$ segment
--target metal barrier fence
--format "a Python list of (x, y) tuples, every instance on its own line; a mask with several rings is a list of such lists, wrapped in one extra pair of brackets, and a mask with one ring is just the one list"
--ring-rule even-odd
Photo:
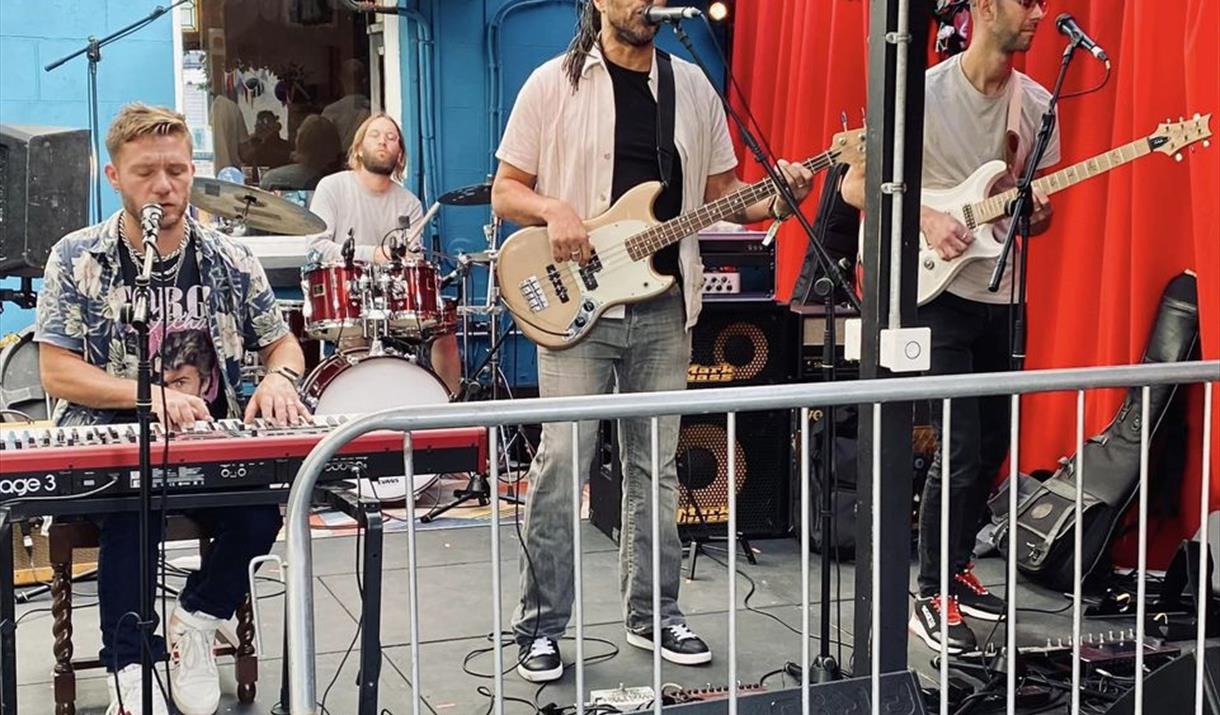
[[(498, 426), (542, 422), (571, 422), (575, 432), (577, 421), (651, 417), (652, 460), (653, 634), (660, 634), (658, 508), (658, 416), (726, 413), (728, 451), (728, 534), (737, 532), (735, 451), (736, 413), (819, 406), (940, 400), (946, 425), (952, 417), (953, 398), (1011, 394), (1011, 473), (1017, 474), (1021, 394), (1076, 390), (1076, 440), (1084, 443), (1084, 390), (1143, 385), (1139, 503), (1139, 549), (1135, 713), (1143, 712), (1143, 657), (1147, 545), (1148, 385), (1205, 383), (1201, 525), (1207, 524), (1212, 432), (1213, 382), (1220, 382), (1220, 361), (1131, 366), (712, 389), (678, 392), (572, 397), (387, 410), (362, 417), (340, 427), (317, 445), (303, 464), (292, 487), (287, 510), (288, 599), (287, 614), (291, 712), (296, 715), (317, 713), (312, 555), (308, 518), (314, 487), (324, 465), (346, 442), (373, 430), (403, 431), (407, 484), (413, 481), (412, 430), (473, 426), (488, 426), (492, 474), (499, 470)], [(582, 479), (579, 454), (573, 454), (573, 494), (574, 550), (577, 714), (584, 713), (584, 675), (580, 508)], [(809, 536), (810, 500), (808, 479), (801, 480), (802, 633), (802, 715), (810, 714)], [(421, 714), (419, 614), (415, 525), (408, 519), (408, 606), (410, 615), (411, 685), (414, 714)], [(728, 713), (736, 715), (738, 704), (736, 634), (736, 548), (728, 552)], [(1076, 577), (1073, 598), (1073, 655), (1071, 713), (1080, 713), (1080, 664), (1082, 519), (1075, 520)], [(491, 509), (492, 616), (494, 633), (502, 632), (499, 509)], [(946, 428), (942, 447), (941, 593), (948, 593), (947, 549), (949, 448)], [(502, 639), (494, 638), (494, 713), (504, 713), (504, 660)], [(878, 648), (871, 648), (871, 707), (874, 714), (881, 712)], [(1008, 648), (1007, 711), (1015, 710), (1017, 648)], [(1007, 619), (1007, 644), (1016, 644), (1016, 598), (1009, 597)], [(941, 638), (940, 690), (947, 693), (948, 675), (947, 638)], [(1203, 713), (1203, 661), (1200, 656), (1196, 668), (1196, 713)], [(808, 420), (801, 420), (802, 475), (808, 475)], [(1082, 509), (1084, 463), (1077, 450), (1076, 511)], [(661, 648), (653, 648), (653, 689), (661, 693)], [(1011, 594), (1016, 583), (1016, 551), (1010, 538), (1007, 568)], [(874, 496), (880, 492), (879, 450), (874, 450), (872, 474)], [(1199, 609), (1197, 645), (1203, 653), (1206, 611)], [(1009, 524), (1015, 523), (1017, 488), (1008, 489)], [(878, 444), (881, 432), (880, 409), (874, 409), (873, 435)], [(878, 540), (873, 538), (872, 563), (882, 563)], [(1208, 552), (1204, 527), (1199, 562), (1205, 565)], [(879, 579), (873, 578), (872, 604), (878, 603)], [(1203, 603), (1207, 579), (1200, 579), (1198, 602)], [(873, 508), (873, 534), (880, 529), (878, 510)], [(407, 514), (414, 513), (414, 498), (408, 488)], [(873, 608), (872, 633), (878, 632), (879, 613)], [(941, 697), (941, 713), (948, 713), (948, 698)], [(656, 697), (652, 710), (662, 713), (661, 698)], [(869, 635), (856, 633), (857, 644)]]

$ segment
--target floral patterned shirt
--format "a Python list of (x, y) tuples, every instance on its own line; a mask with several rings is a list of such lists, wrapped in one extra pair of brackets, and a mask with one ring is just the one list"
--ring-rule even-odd
[[(69, 234), (55, 244), (48, 260), (37, 305), (34, 339), (81, 354), (85, 361), (118, 377), (136, 379), (138, 355), (128, 352), (124, 338), (127, 327), (119, 317), (126, 301), (119, 255), (119, 230), (120, 210), (105, 221)], [(243, 352), (263, 349), (291, 332), (278, 309), (263, 268), (249, 250), (228, 237), (187, 218), (202, 283), (209, 286), (208, 327), (219, 364), (229, 415), (242, 414), (236, 391), (240, 383)], [(113, 420), (116, 411), (92, 409), (60, 400), (53, 416), (57, 425), (103, 424)]]

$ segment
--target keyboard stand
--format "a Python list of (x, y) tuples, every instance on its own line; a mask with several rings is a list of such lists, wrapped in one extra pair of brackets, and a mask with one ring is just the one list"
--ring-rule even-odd
[(380, 501), (361, 498), (337, 485), (324, 485), (315, 489), (315, 500), (344, 513), (351, 518), (364, 530), (362, 568), (363, 583), (361, 587), (362, 605), (362, 628), (359, 665), (358, 715), (377, 715), (378, 691), (382, 658), (380, 632), (382, 583), (383, 520)]

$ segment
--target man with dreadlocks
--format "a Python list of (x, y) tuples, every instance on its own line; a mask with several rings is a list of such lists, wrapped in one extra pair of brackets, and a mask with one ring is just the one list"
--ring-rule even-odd
[[(666, 185), (652, 208), (657, 219), (668, 220), (737, 189), (736, 161), (720, 99), (697, 67), (654, 49), (655, 28), (644, 21), (645, 0), (590, 0), (582, 6), (578, 32), (565, 54), (537, 67), (520, 90), (497, 154), (500, 162), (491, 193), (497, 215), (523, 225), (547, 225), (554, 260), (587, 262), (591, 246), (583, 220), (604, 212), (630, 188), (650, 180)], [(690, 331), (700, 314), (702, 273), (696, 236), (689, 236), (653, 256), (654, 270), (676, 278), (674, 287), (653, 299), (609, 310), (580, 343), (561, 352), (538, 348), (539, 386), (542, 396), (581, 395), (611, 392), (642, 392), (684, 389), (690, 350)], [(620, 426), (623, 473), (623, 513), (619, 563), (627, 643), (651, 651), (658, 640), (664, 659), (683, 665), (709, 664), (712, 650), (687, 625), (677, 603), (682, 551), (676, 521), (678, 490), (675, 460), (680, 422), (678, 416), (659, 419), (660, 584), (652, 581), (650, 419), (624, 419)], [(545, 682), (561, 678), (564, 668), (557, 646), (569, 620), (573, 598), (571, 487), (572, 450), (579, 447), (581, 474), (588, 470), (596, 439), (596, 423), (580, 423), (577, 446), (567, 424), (547, 424), (531, 471), (521, 567), (522, 596), (512, 622), (520, 653), (517, 670), (526, 681)], [(812, 175), (802, 166), (780, 161), (798, 199), (807, 195)], [(733, 217), (742, 224), (781, 216), (778, 205), (764, 200)], [(653, 636), (652, 589), (659, 589), (661, 634)]]

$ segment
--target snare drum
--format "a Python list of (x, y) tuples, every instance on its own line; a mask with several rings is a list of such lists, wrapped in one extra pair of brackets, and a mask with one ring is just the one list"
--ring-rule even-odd
[(364, 264), (329, 263), (303, 268), (301, 282), (303, 294), (303, 314), (306, 332), (311, 336), (319, 339), (335, 341), (343, 334), (356, 335), (362, 334), (362, 294), (361, 285), (365, 270)]

